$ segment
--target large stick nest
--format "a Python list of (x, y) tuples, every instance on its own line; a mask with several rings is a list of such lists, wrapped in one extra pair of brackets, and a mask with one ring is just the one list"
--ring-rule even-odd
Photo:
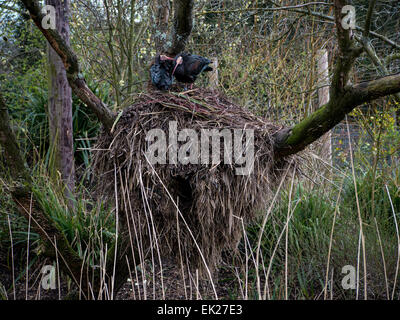
[[(272, 134), (283, 128), (258, 117), (229, 101), (218, 92), (202, 89), (197, 89), (187, 93), (163, 93), (155, 90), (140, 95), (132, 106), (126, 108), (116, 125), (112, 134), (104, 132), (100, 134), (94, 153), (94, 166), (100, 193), (115, 201), (115, 194), (118, 195), (118, 208), (120, 213), (130, 215), (132, 219), (131, 234), (134, 244), (146, 249), (157, 248), (162, 255), (172, 256), (194, 268), (204, 270), (205, 262), (211, 270), (218, 264), (222, 251), (235, 249), (243, 233), (243, 225), (254, 219), (256, 213), (264, 208), (291, 159), (274, 159)], [(235, 166), (222, 163), (217, 164), (163, 164), (151, 165), (145, 155), (148, 144), (145, 139), (146, 133), (153, 128), (161, 129), (168, 135), (170, 121), (176, 121), (178, 130), (190, 128), (200, 133), (200, 129), (254, 129), (254, 169), (250, 175), (236, 175)], [(200, 249), (204, 258), (198, 253)]]

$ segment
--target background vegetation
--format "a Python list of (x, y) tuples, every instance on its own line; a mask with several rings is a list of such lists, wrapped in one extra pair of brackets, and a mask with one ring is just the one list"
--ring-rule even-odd
[[(343, 125), (344, 135), (334, 130), (333, 163), (329, 164), (313, 147), (301, 154), (300, 175), (291, 178), (280, 192), (278, 201), (272, 203), (269, 211), (259, 213), (259, 222), (245, 227), (238, 256), (225, 258), (216, 284), (221, 298), (234, 299), (347, 299), (364, 298), (364, 289), (368, 298), (399, 299), (400, 217), (400, 160), (399, 101), (393, 96), (374, 102), (375, 108), (357, 108)], [(219, 64), (219, 89), (231, 99), (258, 114), (282, 124), (294, 124), (317, 108), (318, 90), (316, 63), (318, 49), (328, 49), (332, 70), (335, 41), (332, 22), (302, 12), (261, 10), (271, 7), (272, 1), (255, 0), (245, 1), (228, 0), (214, 1), (198, 0), (195, 9), (195, 25), (187, 50), (212, 58), (217, 56)], [(90, 256), (92, 263), (101, 265), (105, 247), (112, 246), (115, 229), (112, 210), (108, 204), (98, 202), (91, 194), (90, 175), (90, 150), (99, 131), (98, 123), (77, 98), (73, 98), (74, 145), (79, 186), (75, 208), (72, 213), (50, 180), (48, 168), (52, 155), (48, 139), (46, 56), (46, 42), (16, 1), (0, 1), (0, 86), (10, 110), (15, 131), (29, 164), (33, 169), (34, 191), (46, 213), (53, 217), (80, 256)], [(155, 54), (152, 0), (122, 1), (106, 1), (72, 0), (71, 5), (71, 44), (90, 80), (89, 87), (115, 111), (119, 111), (139, 93), (147, 89), (149, 61)], [(16, 209), (7, 192), (10, 181), (0, 150), (0, 272), (8, 272), (12, 277), (0, 277), (0, 298), (26, 297), (38, 298), (40, 266), (49, 262), (41, 260), (42, 244), (37, 234), (30, 232), (30, 222), (16, 214)], [(208, 283), (199, 284), (194, 274), (188, 281), (168, 273), (163, 275), (153, 261), (132, 271), (132, 286), (129, 298), (152, 298), (169, 297), (194, 298), (211, 296)], [(396, 1), (378, 1), (372, 29), (400, 44), (400, 4)], [(353, 80), (366, 80), (376, 77), (381, 72), (366, 54), (357, 59)], [(383, 41), (374, 40), (373, 44), (390, 73), (399, 72), (399, 56), (388, 56), (394, 50)], [(357, 269), (358, 281), (356, 290), (343, 290), (341, 269), (346, 265), (352, 265)], [(357, 19), (363, 19), (369, 5), (366, 1), (353, 1), (357, 9)], [(309, 10), (326, 15), (333, 15), (330, 5), (314, 5)], [(168, 284), (168, 276), (182, 283), (181, 297)], [(65, 290), (61, 296), (69, 292), (71, 281), (61, 274)], [(281, 1), (280, 5), (297, 5), (303, 1)], [(365, 237), (365, 248), (361, 247), (360, 223)], [(203, 77), (197, 85), (207, 87), (207, 78)], [(255, 256), (259, 245), (262, 253), (260, 257)], [(265, 227), (261, 224), (268, 215)], [(160, 281), (166, 284), (158, 288)]]

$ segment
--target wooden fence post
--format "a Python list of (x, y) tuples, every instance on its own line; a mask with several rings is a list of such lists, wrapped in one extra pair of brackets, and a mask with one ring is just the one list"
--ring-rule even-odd
[[(318, 89), (318, 109), (327, 103), (328, 103), (330, 98), (329, 93), (329, 69), (328, 52), (325, 48), (317, 51), (317, 63)], [(332, 166), (332, 134), (330, 130), (329, 132), (322, 136), (320, 140), (321, 142), (320, 146), (319, 151), (321, 158), (327, 161)]]
[(212, 59), (211, 57), (212, 63), (211, 67), (213, 68), (213, 71), (209, 72), (209, 84), (212, 89), (215, 90), (217, 89), (219, 85), (218, 74), (218, 59), (217, 57), (213, 57)]

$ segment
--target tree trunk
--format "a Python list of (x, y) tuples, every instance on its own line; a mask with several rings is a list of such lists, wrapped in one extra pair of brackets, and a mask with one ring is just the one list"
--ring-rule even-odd
[(168, 47), (166, 51), (169, 55), (174, 56), (184, 50), (193, 27), (193, 14), (194, 0), (174, 0), (174, 24), (170, 34), (169, 42), (167, 43), (167, 47)]
[[(38, 203), (31, 192), (33, 180), (27, 167), (23, 156), (20, 151), (16, 137), (11, 128), (10, 120), (7, 107), (0, 91), (0, 146), (3, 147), (6, 157), (6, 163), (10, 169), (11, 176), (14, 181), (13, 186), (9, 189), (20, 215), (26, 217), (27, 220), (32, 219), (32, 229), (42, 238), (44, 245), (43, 255), (54, 259), (56, 256), (55, 247), (52, 241), (56, 240), (58, 253), (60, 257), (60, 266), (63, 271), (70, 274), (75, 281), (77, 285), (81, 282), (84, 293), (88, 292), (86, 285), (88, 281), (85, 273), (81, 274), (82, 267), (84, 263), (77, 253), (71, 247), (62, 232), (57, 229), (51, 218), (43, 212)], [(83, 281), (79, 281), (82, 276)]]
[(154, 29), (154, 40), (155, 44), (156, 52), (160, 53), (164, 53), (168, 30), (168, 26), (170, 10), (170, 5), (169, 1), (163, 0), (153, 0), (152, 5), (153, 16), (154, 21), (153, 25)]
[(15, 179), (20, 179), (25, 180), (29, 179), (29, 175), (27, 173), (24, 160), (20, 152), (16, 138), (13, 132), (10, 124), (10, 120), (5, 102), (3, 99), (1, 92), (0, 93), (0, 145), (4, 147), (5, 158), (6, 162), (10, 168), (11, 174)]
[(98, 119), (103, 125), (107, 131), (110, 131), (114, 123), (116, 116), (90, 89), (87, 85), (82, 75), (77, 57), (70, 47), (62, 37), (58, 31), (50, 28), (46, 29), (42, 26), (42, 22), (45, 17), (37, 0), (21, 0), (27, 10), (28, 10), (33, 21), (52, 47), (58, 54), (62, 60), (67, 73), (67, 77), (72, 90), (78, 98), (88, 106), (96, 115)]
[[(73, 145), (72, 101), (72, 95), (64, 65), (59, 56), (48, 43), (48, 83), (49, 87), (48, 100), (48, 111), (50, 135), (50, 149), (52, 152), (52, 171), (56, 175), (60, 173), (65, 186), (65, 195), (69, 198), (73, 195), (75, 186), (74, 150)], [(69, 45), (69, 10), (70, 0), (46, 0), (46, 4), (51, 5), (55, 8), (56, 18), (56, 28), (64, 41)]]

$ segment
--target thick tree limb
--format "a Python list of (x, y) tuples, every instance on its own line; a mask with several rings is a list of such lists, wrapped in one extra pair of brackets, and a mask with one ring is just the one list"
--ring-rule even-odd
[[(104, 280), (111, 282), (111, 276), (114, 272), (114, 255), (115, 247), (113, 246), (108, 250), (107, 255), (108, 259), (104, 270), (90, 266), (87, 261), (83, 260), (72, 247), (61, 230), (57, 228), (53, 220), (41, 208), (40, 201), (36, 199), (32, 191), (33, 183), (27, 167), (19, 149), (16, 137), (11, 128), (7, 107), (0, 93), (0, 144), (4, 149), (6, 156), (6, 163), (10, 167), (15, 186), (9, 188), (13, 200), (17, 206), (19, 214), (27, 219), (32, 221), (32, 228), (42, 239), (45, 247), (43, 253), (47, 257), (55, 260), (57, 255), (59, 258), (60, 269), (71, 277), (75, 282), (84, 298), (91, 298), (93, 292), (96, 299), (99, 292), (101, 283), (103, 279), (102, 274), (105, 270), (106, 275)], [(115, 270), (114, 288), (116, 292), (125, 283), (129, 273), (127, 263), (128, 261), (132, 266), (134, 261), (139, 261), (139, 256), (136, 249), (131, 251), (134, 253), (127, 254), (127, 250), (130, 246), (129, 236), (125, 230), (121, 235), (117, 245), (117, 250), (118, 254), (116, 258)], [(123, 213), (120, 219), (121, 229), (127, 230), (127, 219)]]
[(27, 171), (24, 160), (20, 152), (18, 145), (17, 140), (13, 132), (10, 124), (10, 120), (5, 102), (0, 91), (0, 145), (4, 146), (5, 156), (6, 160), (10, 168), (11, 173), (14, 178), (18, 180), (22, 179), (25, 180), (30, 180), (30, 176)]
[(154, 28), (154, 39), (156, 51), (160, 53), (164, 50), (167, 38), (168, 26), (170, 11), (170, 5), (169, 1), (161, 0), (153, 0), (152, 3), (153, 18), (154, 20), (153, 24)]
[(324, 134), (330, 130), (344, 119), (346, 114), (350, 112), (355, 108), (363, 104), (385, 96), (400, 92), (400, 74), (396, 74), (371, 81), (361, 83), (352, 87), (345, 88), (341, 96), (331, 100), (325, 105), (316, 111), (289, 130), (284, 130), (277, 133), (275, 143), (276, 147), (275, 151), (278, 157), (282, 157), (299, 152), (318, 139)]
[(350, 29), (344, 29), (341, 22), (342, 20), (342, 9), (346, 4), (345, 0), (334, 0), (335, 16), (334, 14), (337, 33), (338, 42), (338, 46), (337, 63), (336, 61), (331, 87), (331, 95), (334, 100), (336, 96), (341, 95), (344, 88), (347, 84), (349, 77), (349, 73), (357, 57), (362, 53), (363, 49), (362, 47), (356, 47), (353, 40), (351, 38)]
[(99, 120), (107, 130), (111, 130), (115, 117), (105, 104), (90, 90), (81, 74), (77, 57), (70, 47), (62, 38), (56, 30), (49, 29), (45, 29), (42, 27), (42, 23), (44, 16), (41, 11), (40, 7), (37, 0), (21, 0), (24, 5), (29, 12), (32, 19), (36, 25), (60, 57), (66, 69), (68, 81), (73, 91), (96, 115)]
[(40, 235), (46, 245), (45, 252), (46, 256), (55, 258), (56, 249), (53, 244), (56, 240), (58, 253), (60, 257), (60, 264), (62, 269), (70, 274), (75, 280), (79, 279), (80, 271), (83, 263), (78, 255), (69, 245), (62, 232), (55, 227), (51, 219), (45, 215), (35, 200), (32, 201), (31, 193), (32, 181), (24, 160), (19, 149), (16, 137), (11, 128), (7, 108), (0, 92), (0, 144), (4, 149), (6, 156), (6, 164), (10, 167), (12, 176), (15, 182), (16, 186), (12, 187), (10, 191), (13, 199), (17, 206), (19, 213), (28, 219), (32, 218), (34, 231)]
[(194, 0), (174, 0), (174, 25), (170, 36), (170, 40), (165, 51), (170, 55), (173, 56), (179, 53), (184, 50), (193, 27), (193, 14)]
[[(339, 47), (331, 87), (330, 101), (312, 114), (290, 129), (286, 129), (279, 132), (275, 135), (275, 152), (278, 157), (282, 157), (299, 152), (318, 139), (327, 132), (344, 119), (346, 114), (350, 112), (356, 107), (362, 104), (382, 97), (400, 92), (400, 74), (386, 76), (376, 80), (364, 82), (354, 86), (348, 84), (349, 74), (355, 60), (363, 52), (363, 47), (356, 47), (350, 35), (350, 31), (343, 28), (341, 22), (342, 16), (341, 11), (346, 2), (345, 0), (335, 0), (334, 2), (336, 27)], [(372, 15), (373, 6), (370, 5), (369, 16)], [(365, 28), (369, 28), (369, 23), (368, 21)]]
[(400, 92), (400, 74), (396, 74), (387, 76), (372, 81), (362, 82), (356, 85), (351, 88), (351, 92), (355, 100), (358, 105), (386, 96)]

